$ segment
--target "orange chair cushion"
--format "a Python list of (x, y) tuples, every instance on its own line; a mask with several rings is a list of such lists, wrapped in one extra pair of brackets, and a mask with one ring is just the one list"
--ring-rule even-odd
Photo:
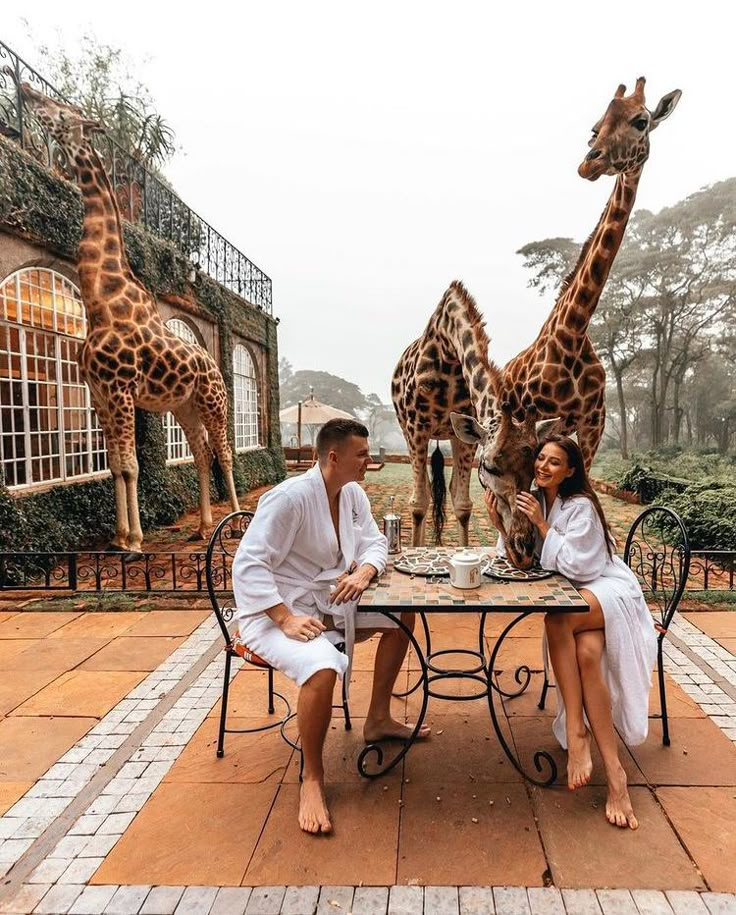
[(239, 638), (235, 638), (230, 646), (231, 650), (245, 661), (259, 667), (265, 668), (269, 668), (271, 665), (255, 653), (251, 651), (247, 645)]

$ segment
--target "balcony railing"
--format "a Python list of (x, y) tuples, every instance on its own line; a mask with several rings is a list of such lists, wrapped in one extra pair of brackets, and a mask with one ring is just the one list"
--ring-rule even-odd
[[(261, 310), (272, 313), (272, 281), (263, 271), (188, 206), (154, 174), (106, 135), (100, 133), (95, 139), (95, 145), (108, 171), (123, 217), (131, 222), (140, 224), (160, 237), (173, 243), (191, 262), (195, 267)], [(39, 162), (67, 177), (70, 173), (64, 152), (30, 115), (19, 92), (20, 83), (26, 81), (38, 91), (60, 101), (72, 103), (0, 40), (0, 133), (16, 142)]]

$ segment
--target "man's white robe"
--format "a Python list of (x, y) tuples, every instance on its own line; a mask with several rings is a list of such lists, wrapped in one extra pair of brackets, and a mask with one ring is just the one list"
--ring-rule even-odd
[[(339, 544), (331, 517), (327, 493), (321, 471), (318, 464), (303, 475), (286, 480), (262, 496), (256, 513), (240, 544), (233, 563), (233, 586), (241, 637), (250, 649), (301, 685), (319, 669), (335, 669), (342, 677), (349, 671), (355, 637), (357, 601), (334, 605), (328, 602), (337, 577), (356, 564), (371, 563), (381, 574), (387, 562), (387, 542), (375, 523), (367, 496), (358, 483), (349, 483), (342, 487), (339, 499)], [(292, 614), (322, 617), (331, 614), (344, 635), (327, 632), (306, 643), (287, 638), (264, 611), (280, 603), (284, 603)], [(386, 627), (388, 621), (370, 614), (360, 614), (360, 628)], [(332, 642), (345, 641), (346, 655), (336, 650)]]
[[(603, 528), (593, 504), (586, 496), (576, 495), (563, 500), (557, 496), (546, 518), (551, 527), (543, 542), (539, 539), (537, 555), (543, 568), (556, 571), (568, 578), (576, 587), (589, 589), (600, 602), (605, 621), (605, 648), (602, 661), (602, 670), (611, 695), (613, 721), (625, 742), (632, 746), (642, 743), (648, 734), (648, 713), (651, 678), (657, 651), (656, 630), (637, 578), (620, 557), (608, 555)], [(562, 746), (566, 748), (565, 710), (561, 695), (557, 689), (558, 713), (553, 725), (554, 734)], [(545, 512), (545, 500), (540, 490), (536, 494)], [(506, 555), (501, 537), (497, 549), (500, 555)]]

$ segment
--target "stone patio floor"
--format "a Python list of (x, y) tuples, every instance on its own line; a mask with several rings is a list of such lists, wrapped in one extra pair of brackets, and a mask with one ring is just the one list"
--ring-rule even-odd
[[(485, 702), (430, 702), (431, 740), (415, 746), (398, 769), (376, 782), (360, 778), (356, 770), (376, 640), (357, 646), (350, 700), (355, 729), (346, 733), (337, 712), (328, 738), (327, 784), (336, 829), (331, 837), (306, 837), (297, 828), (298, 758), (276, 733), (228, 736), (223, 760), (214, 753), (223, 661), (218, 631), (202, 597), (175, 601), (155, 598), (116, 612), (86, 612), (84, 603), (66, 599), (63, 610), (30, 611), (7, 599), (0, 609), (0, 913), (242, 913), (268, 915), (311, 913), (496, 913), (504, 915), (655, 913), (711, 915), (736, 911), (736, 611), (679, 613), (665, 645), (672, 747), (662, 747), (660, 723), (654, 719), (645, 745), (622, 752), (641, 826), (634, 834), (607, 825), (599, 770), (591, 786), (573, 794), (561, 786), (542, 790), (526, 784), (505, 758), (492, 735)], [(564, 759), (551, 736), (554, 690), (544, 714), (535, 707), (541, 685), (540, 617), (522, 623), (498, 660), (502, 685), (521, 662), (537, 671), (525, 696), (505, 702), (504, 729), (528, 767), (535, 749), (548, 749), (564, 772)], [(229, 726), (251, 727), (265, 721), (265, 673), (246, 667), (233, 674)], [(432, 619), (435, 646), (472, 645), (476, 622), (471, 615)], [(395, 700), (395, 713), (412, 721), (418, 699)], [(418, 664), (409, 656), (400, 679), (411, 683)], [(293, 700), (296, 690), (277, 675), (278, 688)], [(486, 632), (491, 642), (502, 624), (491, 616)], [(651, 710), (656, 715), (658, 700), (653, 688)]]

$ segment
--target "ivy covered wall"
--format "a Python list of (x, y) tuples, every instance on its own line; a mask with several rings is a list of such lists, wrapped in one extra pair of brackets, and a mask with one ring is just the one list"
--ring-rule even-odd
[[(277, 322), (200, 272), (193, 285), (189, 281), (190, 263), (173, 245), (148, 233), (141, 226), (124, 223), (125, 244), (132, 271), (153, 294), (186, 312), (214, 321), (218, 329), (220, 366), (229, 393), (230, 439), (234, 445), (232, 352), (235, 334), (264, 356), (265, 382), (260, 391), (264, 448), (234, 454), (234, 480), (240, 494), (260, 485), (279, 482), (285, 475), (279, 424)], [(35, 494), (10, 494), (0, 481), (0, 551), (67, 550), (106, 543), (113, 533), (115, 512), (112, 480), (108, 477), (80, 483), (63, 484)], [(23, 152), (17, 145), (0, 137), (0, 247), (8, 235), (19, 237), (50, 254), (74, 264), (82, 226), (82, 203), (76, 186), (55, 176)], [(192, 464), (168, 466), (161, 417), (139, 410), (136, 417), (136, 440), (141, 473), (139, 488), (141, 519), (144, 530), (173, 521), (198, 501), (197, 473)], [(213, 494), (226, 497), (218, 467), (213, 468)]]

